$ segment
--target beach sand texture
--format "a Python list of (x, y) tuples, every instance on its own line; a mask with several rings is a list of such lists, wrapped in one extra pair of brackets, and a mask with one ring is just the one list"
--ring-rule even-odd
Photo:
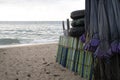
[(30, 45), (7, 47), (0, 48), (0, 80), (84, 80), (80, 78), (80, 76), (64, 68), (60, 65), (55, 62), (56, 58), (57, 50), (58, 45), (56, 44), (38, 44), (34, 45)]

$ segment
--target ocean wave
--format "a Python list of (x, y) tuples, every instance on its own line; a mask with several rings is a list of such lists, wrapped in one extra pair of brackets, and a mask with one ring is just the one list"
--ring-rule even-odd
[(0, 45), (4, 45), (15, 44), (20, 44), (20, 41), (17, 39), (5, 38), (1, 39), (0, 40)]
[(58, 39), (18, 39), (6, 38), (2, 38), (4, 39), (0, 39), (0, 45), (10, 45), (15, 44), (13, 45), (18, 44), (25, 44), (38, 43), (47, 43), (54, 42), (58, 42)]
[(61, 21), (60, 22), (58, 21), (59, 22), (54, 21), (54, 22), (52, 21), (48, 22), (44, 21), (46, 22), (41, 21), (43, 22), (6, 22), (0, 23), (0, 45), (5, 45), (20, 44), (25, 44), (38, 43), (42, 43), (57, 42), (59, 38), (59, 36), (63, 34), (62, 32)]

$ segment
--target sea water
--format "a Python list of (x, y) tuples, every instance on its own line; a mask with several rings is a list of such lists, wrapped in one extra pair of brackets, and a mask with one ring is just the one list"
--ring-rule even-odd
[(26, 44), (39, 43), (43, 43), (58, 42), (59, 38), (59, 36), (63, 34), (62, 28), (62, 24), (61, 21), (1, 21), (0, 24), (0, 45), (4, 45), (19, 44)]

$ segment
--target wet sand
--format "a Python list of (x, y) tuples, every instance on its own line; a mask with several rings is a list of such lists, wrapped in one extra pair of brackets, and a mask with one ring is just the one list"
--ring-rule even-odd
[(57, 44), (53, 43), (55, 44), (41, 44), (29, 45), (15, 46), (1, 47), (0, 50), (0, 80), (84, 80), (80, 78), (80, 76), (62, 67), (62, 66), (55, 62), (56, 58), (57, 50)]

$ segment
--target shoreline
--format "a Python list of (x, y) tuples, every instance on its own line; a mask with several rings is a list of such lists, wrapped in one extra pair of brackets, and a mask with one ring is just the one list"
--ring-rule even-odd
[(0, 48), (9, 48), (12, 47), (10, 48), (15, 47), (19, 47), (32, 46), (45, 45), (54, 44), (58, 44), (58, 42), (50, 42), (48, 43), (35, 43), (23, 44), (17, 44), (5, 45), (0, 45)]

